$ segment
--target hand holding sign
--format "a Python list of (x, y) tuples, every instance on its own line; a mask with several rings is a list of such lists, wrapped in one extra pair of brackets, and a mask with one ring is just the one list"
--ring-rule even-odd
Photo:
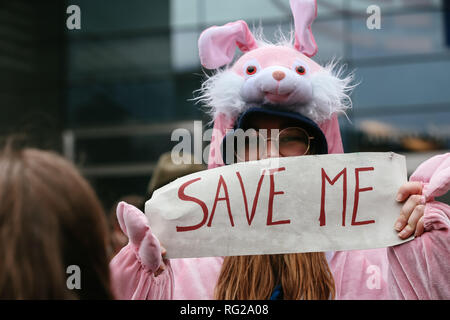
[(396, 200), (400, 202), (405, 202), (401, 210), (400, 215), (395, 224), (395, 228), (399, 233), (399, 237), (403, 239), (407, 238), (414, 232), (414, 237), (420, 236), (424, 231), (424, 226), (423, 217), (425, 209), (425, 205), (423, 201), (423, 197), (421, 196), (422, 190), (422, 183), (417, 181), (406, 183), (400, 187)]
[(391, 153), (359, 153), (349, 154), (293, 157), (261, 160), (213, 169), (185, 176), (156, 191), (146, 205), (146, 212), (153, 231), (167, 249), (169, 258), (284, 253), (363, 249), (391, 246), (402, 242), (392, 227), (402, 207), (395, 199), (399, 187), (406, 182), (406, 170), (404, 157)]

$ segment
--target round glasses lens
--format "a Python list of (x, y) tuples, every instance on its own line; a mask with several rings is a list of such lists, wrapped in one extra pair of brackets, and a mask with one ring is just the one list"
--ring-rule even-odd
[(286, 156), (294, 156), (303, 155), (307, 153), (309, 149), (309, 136), (305, 131), (300, 128), (286, 128), (281, 131), (279, 135), (279, 150), (281, 155)]

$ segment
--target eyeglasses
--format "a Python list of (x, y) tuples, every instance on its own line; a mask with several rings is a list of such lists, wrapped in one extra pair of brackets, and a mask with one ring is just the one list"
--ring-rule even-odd
[(305, 130), (299, 127), (289, 127), (281, 130), (275, 129), (271, 129), (271, 138), (267, 138), (267, 129), (262, 129), (258, 131), (254, 129), (249, 129), (245, 131), (237, 129), (234, 135), (234, 154), (237, 161), (241, 162), (261, 159), (267, 157), (267, 151), (268, 141), (271, 141), (271, 148), (275, 148), (280, 156), (286, 157), (293, 156), (300, 156), (308, 153), (311, 145), (310, 141), (314, 139), (314, 137), (309, 136)]

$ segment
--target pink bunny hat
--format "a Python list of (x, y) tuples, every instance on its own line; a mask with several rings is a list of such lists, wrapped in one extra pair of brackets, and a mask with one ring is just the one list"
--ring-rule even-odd
[[(317, 53), (317, 46), (310, 27), (317, 15), (317, 4), (315, 0), (290, 0), (290, 5), (293, 13), (295, 30), (293, 39), (283, 39), (277, 44), (268, 43), (254, 36), (245, 22), (241, 20), (221, 26), (214, 26), (207, 29), (201, 34), (198, 42), (200, 59), (203, 66), (208, 69), (216, 69), (215, 74), (207, 78), (199, 91), (200, 95), (196, 99), (205, 105), (214, 122), (214, 126), (209, 155), (209, 169), (223, 164), (220, 151), (220, 145), (226, 130), (232, 128), (238, 115), (250, 108), (265, 105), (270, 105), (289, 111), (297, 112), (311, 119), (317, 123), (327, 138), (329, 153), (342, 153), (343, 150), (337, 115), (351, 107), (351, 101), (348, 95), (352, 88), (352, 75), (340, 78), (344, 70), (332, 62), (323, 68), (310, 58)], [(232, 64), (236, 48), (244, 54)]]

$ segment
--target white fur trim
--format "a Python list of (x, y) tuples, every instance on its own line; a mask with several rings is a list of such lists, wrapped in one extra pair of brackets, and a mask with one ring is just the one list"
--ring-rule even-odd
[(355, 88), (357, 84), (352, 84), (354, 77), (353, 73), (344, 76), (345, 66), (338, 66), (337, 62), (333, 61), (324, 67), (323, 71), (312, 74), (311, 79), (313, 90), (313, 98), (311, 102), (305, 106), (296, 106), (294, 110), (310, 118), (318, 123), (331, 119), (332, 115), (336, 113), (345, 113), (346, 110), (352, 107), (352, 102), (350, 96), (351, 91)]
[[(338, 66), (338, 62), (332, 61), (322, 70), (311, 75), (311, 81), (313, 89), (313, 96), (311, 102), (305, 105), (294, 105), (283, 107), (287, 110), (298, 112), (318, 123), (323, 122), (331, 118), (334, 113), (344, 113), (347, 109), (351, 108), (352, 104), (349, 94), (356, 85), (352, 84), (354, 78), (353, 73), (343, 76), (345, 69), (343, 66)], [(245, 80), (245, 79), (231, 71), (227, 69), (225, 70), (219, 70), (213, 75), (207, 78), (203, 83), (201, 88), (197, 91), (200, 95), (193, 99), (204, 105), (208, 114), (214, 119), (219, 113), (223, 113), (230, 119), (234, 119), (241, 113), (249, 108), (259, 104), (252, 105), (245, 102), (242, 98), (240, 92)]]
[(245, 80), (235, 73), (229, 70), (219, 70), (213, 75), (208, 77), (202, 84), (201, 88), (197, 91), (200, 95), (194, 98), (194, 100), (206, 107), (206, 111), (214, 120), (218, 114), (223, 113), (230, 119), (236, 118), (245, 108), (245, 104), (240, 95), (240, 90)]

